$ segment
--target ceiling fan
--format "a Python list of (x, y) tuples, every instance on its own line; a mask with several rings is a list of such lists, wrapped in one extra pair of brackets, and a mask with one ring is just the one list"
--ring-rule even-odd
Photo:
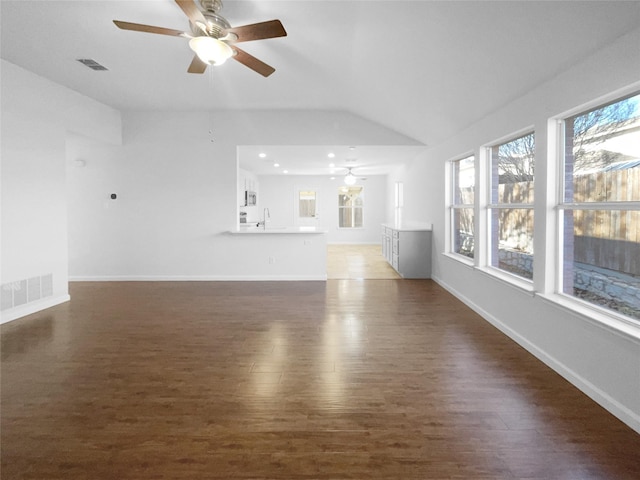
[(358, 180), (358, 179), (363, 180), (367, 180), (367, 177), (357, 177), (352, 171), (353, 167), (343, 167), (348, 169), (348, 171), (344, 178), (344, 182), (345, 184), (350, 186), (355, 184)]
[(265, 77), (271, 75), (275, 69), (236, 46), (236, 43), (287, 36), (287, 34), (280, 20), (274, 20), (232, 28), (227, 20), (217, 13), (222, 9), (222, 0), (199, 0), (202, 10), (195, 5), (194, 0), (174, 0), (190, 20), (190, 32), (186, 32), (172, 29), (114, 20), (115, 25), (121, 29), (188, 38), (190, 48), (196, 53), (188, 69), (188, 73), (203, 74), (208, 65), (222, 65), (228, 58), (232, 58)]

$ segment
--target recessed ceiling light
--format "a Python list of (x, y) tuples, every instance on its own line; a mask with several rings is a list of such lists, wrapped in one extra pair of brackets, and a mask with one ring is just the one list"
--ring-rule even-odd
[(274, 167), (278, 167), (281, 165), (278, 163), (274, 163), (273, 165)]
[(350, 151), (354, 151), (356, 148), (355, 146), (350, 146), (349, 149)]
[(336, 177), (330, 177), (330, 180), (335, 180)]
[(283, 170), (284, 175), (285, 174), (288, 174), (289, 173), (288, 170)]
[(334, 174), (335, 172), (335, 170), (331, 169), (330, 172), (330, 174)]
[(335, 166), (335, 164), (334, 163), (330, 163), (329, 166), (330, 168), (334, 168)]
[(334, 158), (335, 156), (336, 155), (332, 152), (328, 154), (329, 159), (330, 158)]
[(266, 153), (259, 153), (259, 157), (261, 158), (265, 158), (266, 157)]

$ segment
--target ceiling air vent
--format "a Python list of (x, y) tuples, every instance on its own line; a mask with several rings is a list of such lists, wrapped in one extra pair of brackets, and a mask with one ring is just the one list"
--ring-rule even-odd
[(76, 60), (91, 69), (97, 71), (108, 71), (108, 69), (94, 60), (92, 59), (78, 59)]

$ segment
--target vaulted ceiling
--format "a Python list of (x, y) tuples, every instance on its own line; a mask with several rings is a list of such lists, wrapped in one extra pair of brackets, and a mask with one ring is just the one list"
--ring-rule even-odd
[[(112, 1), (88, 0), (65, 1), (1, 0), (1, 58), (120, 110), (291, 109), (346, 110), (432, 146), (519, 96), (640, 25), (640, 1), (437, 1), (225, 0), (221, 13), (234, 27), (279, 18), (288, 32), (287, 37), (243, 43), (241, 48), (276, 68), (276, 72), (266, 79), (235, 61), (208, 68), (204, 75), (187, 74), (192, 55), (185, 38), (118, 30), (111, 20), (115, 19), (188, 31), (188, 20), (174, 0)], [(79, 58), (92, 58), (109, 69), (96, 73), (75, 61)]]

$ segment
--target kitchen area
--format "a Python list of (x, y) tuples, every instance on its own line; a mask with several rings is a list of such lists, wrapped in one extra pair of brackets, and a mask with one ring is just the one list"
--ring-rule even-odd
[[(237, 229), (228, 232), (246, 242), (256, 243), (253, 248), (272, 251), (276, 246), (289, 256), (293, 249), (303, 247), (303, 254), (299, 261), (300, 265), (311, 263), (317, 266), (313, 279), (327, 279), (327, 265), (337, 265), (340, 249), (348, 248), (350, 259), (359, 258), (355, 262), (372, 264), (378, 260), (394, 269), (393, 275), (386, 273), (384, 278), (429, 278), (431, 274), (431, 225), (402, 224), (387, 223), (387, 175), (373, 176), (361, 180), (364, 193), (364, 203), (362, 228), (340, 228), (339, 223), (339, 195), (343, 186), (341, 182), (326, 176), (301, 176), (261, 175), (239, 168), (237, 189), (238, 219)], [(275, 267), (281, 255), (274, 254), (267, 255), (267, 264)], [(327, 258), (327, 250), (336, 254), (336, 259)]]

